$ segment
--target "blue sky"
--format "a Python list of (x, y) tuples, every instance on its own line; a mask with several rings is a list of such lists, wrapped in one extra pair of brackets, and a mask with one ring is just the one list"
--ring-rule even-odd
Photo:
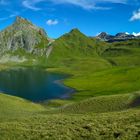
[(22, 16), (30, 20), (35, 24), (44, 28), (50, 37), (56, 38), (69, 31), (73, 28), (78, 28), (84, 33), (89, 36), (94, 36), (100, 32), (104, 31), (110, 34), (115, 34), (119, 32), (140, 33), (140, 0), (0, 0), (0, 30), (1, 30), (10, 25), (14, 21), (16, 16)]

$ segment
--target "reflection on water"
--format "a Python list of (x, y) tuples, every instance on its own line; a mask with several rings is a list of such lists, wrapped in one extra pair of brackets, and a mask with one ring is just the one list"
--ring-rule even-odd
[(66, 76), (61, 74), (59, 74), (49, 73), (41, 69), (32, 68), (28, 69), (22, 68), (16, 68), (18, 69), (13, 69), (5, 71), (1, 71), (0, 74), (0, 91), (7, 94), (16, 96), (20, 97), (36, 102), (53, 99), (60, 98), (65, 98), (69, 96), (69, 94), (73, 92), (74, 91), (70, 88), (66, 87), (58, 82), (58, 80), (61, 80), (67, 77)]

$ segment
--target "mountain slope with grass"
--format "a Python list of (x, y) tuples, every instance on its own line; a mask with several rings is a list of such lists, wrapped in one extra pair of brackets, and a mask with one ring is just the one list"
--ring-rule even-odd
[(42, 106), (38, 104), (32, 103), (23, 99), (16, 97), (7, 95), (0, 93), (0, 117), (1, 121), (4, 119), (8, 119), (6, 120), (12, 119), (19, 118), (23, 116), (26, 116), (27, 117), (38, 112), (44, 111), (45, 110)]
[(73, 29), (68, 33), (64, 34), (64, 35), (57, 39), (55, 41), (52, 45), (53, 46), (53, 50), (48, 59), (47, 63), (48, 67), (54, 67), (52, 68), (59, 67), (61, 68), (64, 67), (67, 69), (67, 67), (74, 69), (75, 71), (79, 71), (79, 70), (84, 68), (86, 70), (89, 65), (93, 65), (97, 66), (92, 69), (102, 69), (110, 66), (110, 64), (105, 60), (100, 57), (98, 53), (99, 52), (102, 50), (101, 46), (105, 46), (104, 47), (108, 46), (108, 44), (104, 42), (102, 42), (96, 39), (92, 39), (88, 37), (82, 33), (77, 29)]
[(77, 103), (73, 103), (68, 105), (63, 108), (56, 108), (48, 107), (48, 105), (46, 109), (40, 105), (35, 104), (13, 97), (2, 95), (0, 95), (0, 114), (2, 114), (0, 117), (0, 134), (1, 140), (9, 139), (14, 140), (27, 139), (25, 140), (36, 139), (44, 140), (49, 139), (61, 139), (59, 140), (67, 139), (65, 140), (74, 139), (84, 140), (87, 139), (106, 139), (104, 140), (113, 139), (120, 139), (129, 140), (134, 139), (138, 140), (140, 137), (139, 129), (140, 131), (140, 117), (139, 119), (140, 112), (139, 108), (130, 108), (131, 103), (135, 102), (136, 95), (132, 96), (131, 94), (123, 96), (122, 95), (116, 96), (112, 96), (100, 97), (94, 98)]
[(139, 60), (140, 58), (140, 39), (133, 39), (135, 40), (130, 40), (122, 42), (118, 42), (112, 43), (111, 42), (110, 47), (106, 48), (102, 53), (101, 55), (113, 65), (120, 66), (140, 66)]
[[(21, 66), (34, 66), (32, 65), (42, 66), (48, 71), (68, 74), (69, 76), (63, 81), (65, 85), (75, 89), (75, 93), (68, 99), (60, 100), (53, 100), (45, 102), (35, 103), (16, 97), (7, 95), (0, 93), (0, 140), (29, 140), (33, 139), (40, 140), (76, 140), (114, 140), (118, 139), (125, 140), (140, 140), (140, 81), (140, 39), (128, 40), (122, 42), (108, 43), (95, 38), (88, 37), (82, 33), (78, 29), (74, 29), (56, 40), (49, 40), (45, 32), (41, 29), (35, 26), (25, 19), (17, 18), (16, 22), (13, 26), (8, 28), (0, 33), (0, 41), (5, 45), (0, 45), (0, 49), (4, 46), (2, 52), (3, 55), (0, 60), (1, 62), (8, 53), (11, 59), (16, 56), (28, 58), (28, 62), (20, 63)], [(0, 70), (5, 70), (18, 65), (17, 60), (14, 66), (11, 62), (9, 63), (0, 64)], [(23, 41), (23, 36), (29, 32), (30, 40)], [(14, 40), (10, 44), (6, 43), (10, 40)], [(21, 22), (19, 26), (15, 25), (17, 22)], [(38, 60), (36, 62), (32, 60)]]

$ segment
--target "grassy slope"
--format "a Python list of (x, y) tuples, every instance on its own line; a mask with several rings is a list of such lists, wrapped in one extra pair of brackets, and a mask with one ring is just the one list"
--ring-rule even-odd
[(131, 41), (122, 42), (118, 42), (111, 44), (111, 46), (102, 52), (101, 55), (106, 59), (110, 61), (113, 65), (118, 66), (140, 66), (140, 60), (139, 62), (140, 54), (140, 40), (129, 40)]
[[(74, 43), (74, 47), (78, 47), (76, 46), (81, 45), (77, 42), (82, 39), (82, 40), (86, 40), (88, 37), (81, 35), (77, 30), (74, 34), (80, 34), (82, 38), (78, 39), (73, 37), (73, 32), (69, 34), (62, 37), (55, 42), (54, 50), (49, 59), (49, 63), (53, 64), (52, 68), (50, 68), (51, 71), (55, 71), (64, 72), (73, 75), (71, 78), (67, 79), (64, 83), (68, 86), (75, 88), (79, 92), (74, 95), (72, 99), (79, 100), (99, 95), (118, 94), (127, 93), (136, 91), (140, 90), (139, 84), (140, 82), (140, 75), (139, 73), (140, 69), (140, 65), (139, 61), (140, 57), (140, 47), (139, 49), (140, 40), (133, 40), (129, 41), (110, 44), (98, 41), (94, 39), (92, 43), (92, 48), (89, 52), (94, 52), (91, 57), (90, 53), (87, 55), (81, 53), (82, 49), (77, 52), (70, 53), (69, 50), (73, 51), (73, 47), (69, 46), (69, 42), (75, 39)], [(67, 49), (67, 44), (69, 47), (69, 49)], [(62, 52), (65, 52), (62, 56)], [(82, 54), (82, 56), (78, 54)], [(62, 43), (65, 42), (66, 44)], [(58, 64), (55, 63), (60, 63)]]
[(64, 113), (80, 113), (80, 114), (92, 112), (96, 113), (109, 112), (114, 111), (118, 111), (122, 110), (127, 109), (129, 108), (129, 104), (131, 104), (128, 102), (134, 102), (132, 101), (133, 100), (129, 101), (130, 95), (112, 95), (114, 96), (110, 95), (112, 96), (105, 96), (95, 97), (88, 99), (86, 99), (86, 100), (75, 103), (70, 104), (66, 106), (59, 110)]
[(79, 91), (78, 93), (74, 95), (73, 99), (79, 100), (95, 96), (107, 95), (116, 94), (129, 93), (135, 91), (139, 91), (140, 89), (139, 85), (140, 81), (140, 77), (139, 70), (140, 72), (140, 67), (124, 67), (120, 68), (120, 67), (118, 68), (111, 68), (111, 69), (93, 73), (86, 73), (86, 75), (82, 75), (73, 77), (65, 81), (65, 84), (78, 90)]
[[(122, 48), (117, 50), (118, 54), (114, 53), (114, 50), (110, 52), (110, 45), (103, 42), (97, 42), (89, 39), (78, 31), (75, 30), (68, 34), (57, 40), (54, 45), (54, 50), (49, 59), (48, 64), (51, 71), (58, 71), (74, 75), (66, 80), (65, 84), (74, 88), (79, 92), (73, 96), (72, 100), (64, 101), (55, 100), (49, 103), (45, 111), (42, 106), (33, 104), (18, 98), (2, 95), (0, 99), (1, 106), (0, 115), (3, 114), (0, 124), (0, 135), (3, 140), (8, 138), (13, 140), (16, 139), (64, 139), (86, 139), (90, 140), (97, 139), (104, 139), (111, 140), (117, 138), (128, 140), (131, 139), (136, 140), (140, 138), (140, 111), (138, 108), (128, 109), (130, 104), (134, 102), (133, 94), (132, 93), (139, 90), (140, 77), (139, 73), (140, 69), (138, 61), (139, 59), (139, 54), (137, 53), (139, 50), (137, 41), (130, 45), (126, 41), (126, 45), (130, 51), (122, 50), (123, 44), (119, 45), (113, 44), (111, 47), (120, 47)], [(4, 106), (8, 106), (5, 113)], [(129, 94), (125, 94), (123, 93), (133, 92)], [(60, 106), (62, 108), (52, 108)], [(136, 59), (130, 59), (136, 56)], [(100, 96), (108, 94), (108, 96)], [(13, 120), (8, 120), (13, 117)], [(113, 94), (119, 94), (117, 95), (111, 95)], [(27, 108), (29, 105), (31, 108)], [(129, 64), (127, 61), (128, 58)]]
[[(139, 116), (140, 114), (140, 110), (135, 108), (133, 109), (125, 110), (127, 105), (132, 102), (134, 98), (128, 95), (98, 97), (81, 102), (76, 104), (72, 104), (62, 109), (44, 110), (44, 108), (39, 105), (36, 105), (18, 98), (9, 96), (1, 95), (0, 99), (0, 112), (2, 115), (5, 110), (7, 114), (4, 114), (4, 118), (0, 117), (0, 136), (1, 140), (9, 139), (10, 140), (16, 140), (27, 139), (25, 140), (36, 139), (44, 140), (48, 139), (52, 140), (53, 139), (63, 139), (67, 140), (72, 139), (78, 139), (82, 140), (89, 139), (87, 140), (99, 139), (103, 139), (110, 140), (118, 138), (128, 140), (132, 140), (130, 139), (136, 140), (140, 138), (140, 120)], [(119, 110), (121, 112), (115, 112)], [(106, 113), (100, 113), (102, 112), (108, 112)]]
[(16, 121), (10, 122), (0, 123), (0, 132), (1, 140), (9, 139), (14, 140), (19, 140), (23, 139), (30, 140), (32, 139), (37, 140), (58, 140), (56, 139), (65, 140), (77, 139), (82, 140), (97, 140), (101, 139), (108, 140), (118, 139), (129, 140), (138, 140), (140, 137), (140, 111), (137, 109), (132, 109), (134, 110), (129, 110), (121, 112), (106, 113), (85, 115), (66, 115), (62, 114), (46, 115), (39, 115)]
[(46, 110), (43, 107), (43, 106), (32, 103), (28, 101), (26, 101), (20, 98), (16, 97), (9, 96), (4, 94), (0, 93), (0, 121), (7, 119), (13, 119), (17, 118), (16, 119), (23, 116), (27, 116), (26, 117), (32, 114), (33, 113), (35, 113), (40, 112)]
[[(96, 47), (99, 45), (97, 44), (104, 45), (104, 43), (100, 43), (96, 41), (92, 40), (80, 32), (79, 30), (75, 29), (71, 31), (71, 32), (64, 35), (55, 41), (53, 45), (53, 51), (50, 56), (48, 62), (47, 62), (49, 67), (61, 67), (59, 68), (65, 67), (65, 68), (69, 67), (75, 68), (75, 70), (79, 68), (80, 69), (79, 67), (84, 64), (85, 66), (86, 69), (88, 67), (86, 66), (93, 65), (100, 65), (101, 68), (106, 67), (110, 64), (108, 62), (104, 60), (100, 57), (99, 56), (96, 51)], [(98, 62), (99, 60), (99, 64)]]
[(70, 113), (77, 114), (81, 114), (94, 112), (95, 113), (101, 113), (117, 111), (125, 110), (136, 106), (137, 99), (140, 99), (140, 94), (138, 93), (132, 93), (130, 94), (121, 95), (117, 95), (103, 96), (90, 98), (79, 102), (75, 102), (62, 107), (59, 111), (63, 113), (67, 113), (72, 114)]

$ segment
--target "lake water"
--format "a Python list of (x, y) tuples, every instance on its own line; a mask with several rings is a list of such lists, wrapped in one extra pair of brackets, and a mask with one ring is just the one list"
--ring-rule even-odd
[(4, 71), (0, 71), (0, 91), (1, 93), (5, 93), (11, 95), (16, 96), (30, 100), (35, 102), (39, 102), (47, 100), (56, 99), (68, 98), (73, 91), (74, 90), (70, 88), (63, 85), (63, 84), (59, 81), (64, 79), (68, 76), (60, 74), (49, 73), (42, 69), (32, 68), (26, 69), (28, 68), (15, 68), (17, 69), (13, 69)]

